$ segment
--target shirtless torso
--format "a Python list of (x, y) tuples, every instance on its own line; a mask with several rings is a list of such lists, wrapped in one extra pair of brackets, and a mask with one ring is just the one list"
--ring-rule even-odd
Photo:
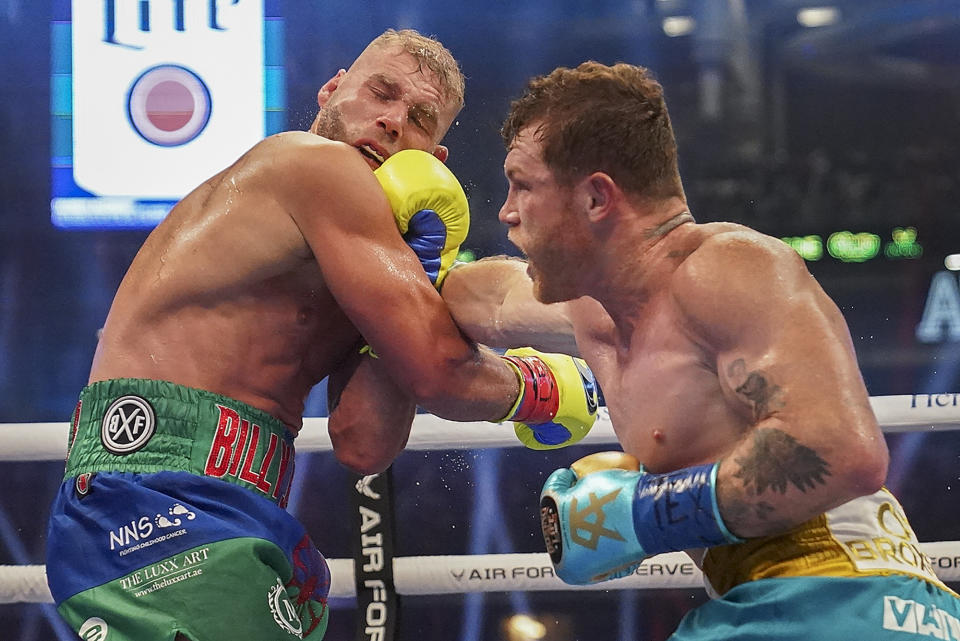
[[(621, 330), (594, 299), (582, 298), (568, 303), (580, 347), (600, 381), (619, 440), (626, 451), (640, 458), (651, 471), (662, 472), (724, 458), (758, 419), (770, 411), (791, 412), (783, 400), (800, 392), (799, 385), (772, 375), (770, 370), (746, 372), (750, 351), (762, 351), (762, 360), (779, 368), (798, 366), (800, 360), (826, 359), (825, 351), (843, 345), (844, 357), (853, 355), (852, 344), (838, 309), (808, 275), (800, 274), (799, 263), (780, 242), (737, 225), (719, 223), (703, 225), (680, 225), (656, 252), (670, 254), (670, 258), (644, 275), (648, 280), (663, 280)], [(768, 319), (754, 319), (756, 331), (731, 350), (718, 341), (718, 332), (730, 333), (729, 320), (738, 313), (721, 299), (707, 302), (702, 297), (708, 288), (707, 279), (730, 279), (759, 266), (748, 262), (763, 253), (772, 262), (777, 256), (798, 273), (781, 270), (781, 277), (799, 281), (791, 296), (792, 305), (770, 304), (765, 309)], [(818, 384), (859, 384), (859, 372), (850, 367), (824, 372)], [(751, 392), (744, 386), (752, 374), (752, 386), (773, 382), (776, 387)], [(728, 328), (717, 323), (723, 316)], [(719, 273), (716, 264), (726, 266)], [(757, 246), (751, 257), (750, 245)]]
[[(512, 104), (502, 132), (508, 151), (503, 168), (510, 187), (498, 217), (529, 262), (500, 260), (450, 273), (443, 291), (458, 322), (476, 339), (509, 346), (513, 330), (526, 337), (538, 326), (553, 343), (572, 326), (579, 352), (597, 375), (622, 452), (581, 459), (551, 473), (544, 483), (538, 510), (546, 548), (560, 577), (573, 584), (591, 583), (632, 571), (644, 557), (684, 548), (701, 566), (715, 600), (689, 614), (672, 639), (894, 639), (905, 629), (887, 606), (893, 600), (959, 614), (957, 597), (943, 586), (923, 557), (902, 508), (883, 485), (889, 459), (843, 317), (796, 253), (779, 239), (730, 223), (697, 224), (690, 213), (679, 174), (676, 145), (660, 85), (644, 67), (586, 62), (573, 69), (563, 67), (529, 81), (526, 93)], [(482, 295), (460, 307), (464, 292)]]
[[(455, 60), (442, 45), (415, 32), (387, 30), (318, 90), (319, 112), (309, 132), (287, 132), (262, 140), (234, 163), (187, 195), (149, 236), (122, 281), (103, 328), (89, 378), (74, 411), (65, 475), (53, 504), (47, 539), (50, 587), (60, 613), (80, 635), (140, 640), (179, 638), (218, 640), (300, 638), (320, 641), (326, 626), (330, 570), (302, 524), (285, 511), (295, 467), (294, 443), (309, 390), (327, 376), (332, 409), (327, 426), (336, 459), (359, 475), (383, 472), (404, 447), (417, 404), (450, 420), (499, 420), (508, 415), (555, 431), (554, 419), (572, 427), (566, 437), (587, 432), (597, 410), (583, 392), (587, 379), (576, 361), (557, 355), (552, 365), (532, 353), (520, 366), (464, 339), (433, 284), (449, 266), (432, 253), (440, 249), (452, 260), (468, 222), (467, 204), (456, 178), (441, 166), (448, 150), (439, 143), (462, 105), (462, 76)], [(189, 549), (203, 556), (204, 569), (131, 592), (158, 568), (176, 568)], [(533, 410), (522, 404), (541, 385), (535, 376), (564, 381), (582, 392), (580, 403), (560, 384)], [(362, 340), (377, 352), (377, 359), (363, 355)]]
[[(335, 407), (329, 426), (338, 458), (353, 469), (384, 469), (403, 446), (416, 403), (453, 420), (498, 419), (508, 412), (517, 389), (516, 376), (499, 358), (464, 341), (416, 256), (399, 235), (394, 213), (373, 171), (398, 151), (415, 148), (445, 160), (448, 151), (439, 143), (463, 102), (455, 61), (418, 36), (387, 34), (367, 47), (348, 70), (342, 69), (318, 91), (319, 112), (309, 132), (286, 132), (261, 141), (229, 167), (199, 186), (181, 201), (147, 239), (122, 282), (107, 319), (90, 373), (90, 383), (117, 378), (164, 380), (238, 399), (279, 419), (294, 433), (299, 432), (305, 399), (312, 386), (329, 375)], [(377, 369), (356, 357), (360, 336), (381, 355)], [(377, 394), (367, 394), (368, 383), (376, 386)]]
[(183, 199), (147, 240), (123, 280), (110, 311), (92, 367), (90, 382), (123, 377), (166, 380), (227, 395), (265, 410), (296, 430), (300, 426), (304, 400), (311, 387), (329, 374), (358, 340), (358, 333), (327, 288), (318, 263), (290, 211), (290, 198), (284, 188), (292, 168), (277, 159), (305, 154), (334, 158), (342, 146), (306, 133), (291, 132), (265, 140)]
[[(579, 352), (596, 374), (620, 445), (652, 472), (663, 473), (722, 459), (718, 497), (736, 531), (745, 537), (774, 533), (859, 495), (877, 480), (856, 468), (860, 459), (887, 455), (856, 362), (848, 330), (836, 305), (829, 299), (790, 248), (778, 240), (737, 225), (722, 223), (699, 225), (687, 221), (650, 243), (639, 259), (623, 268), (592, 296), (546, 306), (533, 301), (532, 284), (521, 261), (497, 260), (453, 270), (443, 292), (457, 321), (477, 340), (509, 345), (512, 330), (501, 321), (494, 332), (484, 330), (484, 308), (496, 308), (499, 319), (537, 317), (544, 334), (554, 342), (572, 326)], [(790, 460), (791, 467), (762, 466), (767, 447)], [(488, 299), (470, 281), (494, 284)], [(525, 324), (517, 332), (530, 333)]]

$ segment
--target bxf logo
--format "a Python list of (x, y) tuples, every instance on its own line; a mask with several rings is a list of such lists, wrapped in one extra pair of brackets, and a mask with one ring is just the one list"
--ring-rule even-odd
[(105, 448), (113, 454), (122, 455), (131, 453), (140, 449), (148, 442), (153, 435), (156, 428), (156, 419), (154, 411), (149, 402), (139, 396), (129, 395), (117, 399), (108, 408), (103, 419), (101, 429), (101, 441)]

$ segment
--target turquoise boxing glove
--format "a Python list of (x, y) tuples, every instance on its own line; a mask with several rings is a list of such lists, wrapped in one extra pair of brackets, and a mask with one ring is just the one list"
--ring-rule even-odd
[(544, 485), (540, 501), (541, 525), (547, 550), (558, 576), (566, 583), (584, 585), (621, 577), (632, 573), (646, 557), (665, 552), (743, 542), (724, 525), (717, 506), (715, 486), (718, 463), (692, 467), (665, 474), (647, 474), (633, 457), (620, 453), (600, 453), (610, 459), (599, 464), (590, 461), (594, 454), (552, 473)]

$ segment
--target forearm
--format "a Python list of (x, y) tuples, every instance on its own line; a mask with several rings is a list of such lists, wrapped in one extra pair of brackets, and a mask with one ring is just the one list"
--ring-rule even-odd
[(449, 273), (441, 291), (453, 317), (463, 332), (474, 341), (497, 348), (531, 346), (544, 351), (578, 354), (573, 328), (564, 304), (543, 304), (536, 300), (531, 281), (526, 273), (526, 263), (522, 260), (505, 257), (493, 257), (471, 263), (460, 265)]
[[(743, 543), (743, 539), (781, 533), (830, 508), (866, 492), (866, 485), (838, 478), (831, 482), (830, 466), (811, 448), (807, 448), (769, 424), (758, 427), (744, 443), (720, 463), (709, 462), (664, 473), (646, 472), (635, 458), (620, 452), (594, 454), (550, 475), (541, 494), (541, 523), (548, 551), (560, 577), (568, 583), (585, 584), (621, 576), (633, 571), (643, 558), (665, 552)], [(582, 515), (586, 503), (603, 506), (603, 525), (607, 532), (618, 532), (617, 538), (597, 535), (601, 528), (587, 528)]]
[(330, 413), (328, 429), (336, 457), (343, 465), (360, 474), (370, 474), (385, 470), (406, 445), (416, 407), (414, 401), (400, 390), (371, 357), (357, 354), (343, 369), (331, 376), (328, 385)]
[(441, 353), (450, 354), (442, 359), (444, 366), (421, 384), (408, 380), (413, 385), (412, 393), (419, 406), (442, 418), (457, 421), (498, 421), (506, 417), (517, 398), (520, 391), (520, 383), (514, 371), (495, 352), (474, 344), (466, 355), (460, 350), (443, 352), (443, 339), (438, 339), (437, 350)]
[(740, 537), (754, 537), (781, 533), (847, 501), (876, 491), (882, 484), (886, 470), (886, 446), (873, 444), (852, 442), (845, 446), (833, 447), (803, 436), (782, 421), (767, 419), (759, 423), (721, 462), (718, 470), (716, 491), (719, 510), (727, 527)]

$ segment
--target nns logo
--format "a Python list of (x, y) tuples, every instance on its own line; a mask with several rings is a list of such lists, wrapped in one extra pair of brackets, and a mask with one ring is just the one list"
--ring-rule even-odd
[(109, 545), (111, 551), (123, 548), (147, 539), (153, 535), (155, 531), (181, 526), (184, 520), (188, 521), (196, 519), (196, 514), (179, 504), (175, 504), (167, 510), (167, 515), (157, 514), (153, 517), (143, 516), (119, 527), (114, 531), (109, 532)]
[(144, 516), (120, 527), (115, 531), (109, 532), (109, 541), (111, 550), (125, 547), (131, 544), (147, 538), (154, 532), (154, 527), (153, 523), (149, 517)]

